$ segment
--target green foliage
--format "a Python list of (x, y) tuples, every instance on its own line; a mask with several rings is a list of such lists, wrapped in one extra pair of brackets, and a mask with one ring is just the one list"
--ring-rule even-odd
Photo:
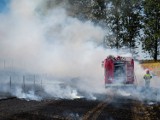
[(68, 3), (67, 7), (66, 7), (68, 15), (75, 17), (82, 20), (82, 21), (89, 20), (97, 24), (101, 25), (105, 30), (106, 27), (106, 36), (104, 40), (104, 46), (111, 48), (116, 48), (118, 49), (124, 47), (128, 47), (130, 48), (130, 52), (134, 54), (137, 52), (135, 51), (139, 44), (136, 44), (142, 42), (142, 47), (144, 52), (148, 52), (151, 57), (155, 60), (157, 60), (157, 57), (160, 53), (160, 1), (158, 0), (60, 0), (53, 0), (47, 0), (49, 4), (47, 4), (47, 8), (51, 8), (53, 5), (57, 4), (61, 4), (61, 2), (63, 2)]
[(139, 32), (141, 28), (142, 27), (140, 21), (141, 23), (141, 2), (137, 0), (110, 0), (110, 4), (111, 6), (107, 9), (110, 11), (106, 21), (107, 21), (109, 25), (112, 30), (113, 33), (116, 37), (114, 44), (117, 49), (124, 46), (130, 48), (130, 52), (132, 52), (133, 53), (135, 48), (137, 47), (136, 44), (136, 39), (139, 35)]
[(143, 31), (144, 31), (144, 35), (142, 40), (143, 44), (143, 50), (148, 52), (149, 53), (151, 57), (153, 57), (154, 60), (157, 61), (157, 57), (160, 53), (159, 48), (159, 44), (158, 40), (160, 39), (160, 4), (159, 0), (145, 0), (143, 4), (144, 8), (144, 16), (143, 20), (144, 24)]

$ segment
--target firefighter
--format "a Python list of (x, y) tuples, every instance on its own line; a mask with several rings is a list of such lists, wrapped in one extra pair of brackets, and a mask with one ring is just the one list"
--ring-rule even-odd
[(147, 88), (150, 87), (150, 81), (152, 77), (149, 70), (146, 70), (146, 73), (143, 78), (144, 78), (145, 82), (145, 85)]

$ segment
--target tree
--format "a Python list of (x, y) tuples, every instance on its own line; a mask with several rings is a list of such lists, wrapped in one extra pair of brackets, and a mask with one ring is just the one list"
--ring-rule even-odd
[(153, 58), (156, 62), (159, 54), (160, 54), (159, 47), (160, 31), (160, 4), (159, 0), (145, 0), (143, 5), (144, 7), (144, 28), (143, 45), (143, 50), (147, 51), (152, 58)]
[(68, 0), (69, 4), (70, 2), (70, 7), (68, 7), (68, 14), (74, 17), (78, 18), (82, 20), (89, 20), (95, 23), (100, 25), (104, 28), (108, 28), (106, 30), (106, 38), (104, 42), (105, 46), (118, 49), (124, 46), (126, 47), (126, 46), (130, 48), (130, 52), (131, 52), (137, 47), (136, 45), (137, 41), (136, 38), (138, 37), (140, 29), (141, 29), (141, 22), (140, 22), (142, 10), (141, 12), (141, 1), (137, 0)]
[(112, 40), (110, 40), (110, 46), (113, 46), (117, 48), (118, 50), (121, 46), (122, 48), (122, 40), (120, 34), (122, 22), (121, 23), (122, 19), (121, 20), (122, 16), (121, 12), (122, 13), (121, 11), (122, 9), (121, 10), (122, 4), (120, 3), (123, 3), (119, 0), (112, 0), (108, 2), (108, 6), (107, 8), (109, 12), (108, 13), (106, 19), (106, 21), (113, 34), (109, 36), (110, 38), (111, 36)]
[(141, 14), (142, 10), (142, 5), (141, 1), (137, 0), (124, 0), (123, 5), (124, 7), (122, 9), (122, 30), (121, 34), (123, 41), (123, 45), (128, 46), (129, 46), (130, 50), (131, 53), (135, 53), (135, 48), (137, 48), (137, 47), (136, 43), (140, 42), (136, 39), (139, 37), (141, 28), (142, 28), (141, 22), (142, 16)]
[(70, 15), (74, 17), (76, 17), (82, 20), (89, 20), (95, 23), (96, 24), (97, 24), (101, 21), (105, 20), (106, 14), (105, 15), (106, 10), (105, 12), (106, 8), (106, 0), (69, 0), (70, 6), (69, 12), (71, 13)]
[(112, 42), (115, 46), (117, 49), (124, 46), (128, 46), (130, 48), (130, 52), (132, 52), (136, 47), (136, 39), (139, 35), (139, 32), (141, 28), (141, 22), (140, 24), (141, 18), (141, 5), (140, 1), (136, 0), (110, 0), (110, 7), (108, 7), (108, 8), (110, 12), (107, 18), (107, 21), (112, 31), (115, 36), (114, 42)]

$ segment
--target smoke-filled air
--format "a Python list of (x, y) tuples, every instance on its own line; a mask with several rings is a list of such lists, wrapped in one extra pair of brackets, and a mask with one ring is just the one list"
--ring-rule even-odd
[[(122, 55), (121, 51), (107, 49), (103, 47), (103, 42), (106, 32), (107, 31), (90, 21), (82, 21), (74, 17), (68, 15), (67, 7), (70, 7), (66, 0), (57, 4), (58, 0), (54, 0), (53, 7), (48, 10), (46, 1), (42, 0), (11, 0), (8, 6), (8, 12), (0, 14), (0, 58), (1, 76), (0, 80), (2, 83), (0, 89), (18, 97), (23, 98), (40, 100), (46, 97), (59, 98), (70, 98), (68, 99), (83, 97), (91, 99), (97, 99), (94, 95), (96, 93), (100, 94), (106, 92), (104, 85), (104, 70), (101, 64), (104, 59), (109, 55)], [(143, 77), (144, 71), (137, 62), (135, 65), (137, 83), (142, 86), (144, 85)], [(43, 92), (36, 93), (34, 90), (36, 88)], [(123, 53), (124, 56), (132, 55), (128, 53)], [(27, 92), (23, 89), (25, 88)]]

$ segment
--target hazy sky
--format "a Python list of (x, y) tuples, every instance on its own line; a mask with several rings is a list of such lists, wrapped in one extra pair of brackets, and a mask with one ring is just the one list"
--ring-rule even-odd
[(10, 0), (0, 0), (0, 12), (5, 12), (9, 9), (8, 8), (7, 6)]

